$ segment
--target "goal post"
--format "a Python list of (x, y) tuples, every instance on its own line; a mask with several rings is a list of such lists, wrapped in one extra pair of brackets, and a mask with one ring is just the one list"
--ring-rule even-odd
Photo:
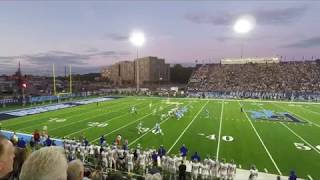
[(58, 92), (56, 86), (56, 77), (55, 68), (55, 64), (52, 64), (52, 69), (53, 85), (53, 95), (57, 97), (58, 98), (58, 102), (60, 102), (61, 96), (70, 95), (68, 96), (72, 97), (72, 68), (70, 63), (69, 65), (69, 76), (68, 80), (69, 82), (68, 84), (69, 88), (64, 88), (69, 90), (67, 91), (69, 92)]

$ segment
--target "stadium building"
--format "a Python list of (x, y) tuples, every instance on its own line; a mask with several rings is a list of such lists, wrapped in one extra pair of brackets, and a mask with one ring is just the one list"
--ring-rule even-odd
[(170, 78), (170, 65), (165, 63), (165, 60), (157, 57), (148, 56), (148, 57), (139, 58), (132, 61), (121, 61), (114, 64), (108, 68), (104, 68), (103, 72), (106, 72), (106, 78), (108, 75), (115, 86), (132, 86), (137, 84), (137, 80), (139, 83), (139, 85), (150, 85), (156, 83), (165, 82), (169, 82)]

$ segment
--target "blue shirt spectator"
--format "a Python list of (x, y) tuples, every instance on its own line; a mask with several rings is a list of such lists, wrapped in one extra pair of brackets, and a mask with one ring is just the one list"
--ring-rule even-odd
[(18, 141), (17, 147), (18, 146), (20, 148), (25, 148), (26, 146), (26, 142), (22, 136)]
[(193, 161), (197, 160), (195, 161), (200, 162), (201, 159), (197, 152), (195, 152), (194, 155), (191, 156), (191, 160)]
[(158, 155), (159, 155), (161, 159), (163, 155), (164, 157), (166, 155), (166, 151), (163, 146), (164, 145), (161, 145), (158, 151)]
[(295, 175), (295, 171), (291, 171), (289, 178), (289, 180), (297, 180), (297, 176)]
[(188, 149), (184, 146), (186, 145), (184, 143), (180, 149), (180, 153), (182, 157), (188, 156), (187, 155)]
[(51, 146), (52, 144), (52, 139), (51, 141), (50, 137), (49, 135), (45, 142), (46, 147), (47, 146)]

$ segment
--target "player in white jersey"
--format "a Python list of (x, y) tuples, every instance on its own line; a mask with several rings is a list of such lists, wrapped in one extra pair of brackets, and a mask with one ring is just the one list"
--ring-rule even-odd
[(168, 166), (170, 175), (170, 180), (171, 178), (172, 176), (174, 180), (175, 179), (177, 168), (176, 170), (176, 166), (175, 161), (176, 157), (172, 157), (174, 158), (170, 158), (168, 162)]
[(111, 150), (112, 149), (109, 149), (107, 155), (108, 167), (112, 169), (113, 161), (114, 161), (113, 154)]
[(142, 133), (142, 129), (143, 125), (141, 121), (140, 121), (138, 125), (137, 126), (138, 134)]
[(101, 153), (102, 160), (104, 167), (106, 167), (107, 169), (108, 165), (108, 160), (107, 155), (108, 157), (108, 152), (105, 150), (104, 149)]
[(229, 180), (233, 180), (235, 176), (236, 172), (236, 163), (235, 165), (234, 160), (231, 160), (231, 163), (229, 164), (228, 171), (228, 178)]
[(85, 155), (86, 157), (85, 151), (85, 147), (84, 146), (80, 146), (80, 153), (81, 159), (84, 163), (85, 159)]
[(159, 134), (163, 135), (163, 133), (160, 126), (160, 123), (156, 123), (156, 124), (153, 130), (151, 131), (155, 134)]
[(122, 149), (117, 149), (117, 164), (118, 168), (117, 166), (118, 169), (123, 168), (126, 166), (125, 161), (125, 157), (124, 150)]
[(133, 161), (134, 155), (131, 153), (130, 152), (127, 156), (128, 173), (131, 173), (132, 172), (134, 168)]
[(134, 106), (132, 106), (131, 109), (131, 113), (133, 113), (137, 114), (137, 108)]
[(162, 121), (166, 119), (167, 115), (165, 114), (161, 114), (160, 120)]
[(192, 172), (191, 179), (192, 180), (196, 180), (197, 179), (199, 174), (200, 165), (199, 161), (198, 163), (196, 159), (193, 163), (192, 161), (192, 170), (191, 174)]
[(227, 175), (228, 165), (225, 161), (224, 159), (220, 164), (219, 172), (220, 178), (220, 180), (227, 180)]
[(141, 153), (139, 157), (139, 165), (141, 169), (142, 167), (143, 173), (144, 174), (145, 173), (146, 165), (146, 155), (143, 153)]
[(163, 171), (165, 175), (168, 171), (168, 158), (170, 158), (166, 156), (162, 156), (162, 158), (159, 156), (157, 157), (161, 158), (161, 166), (163, 170)]
[(209, 167), (208, 163), (203, 163), (201, 166), (201, 171), (202, 179), (204, 179), (205, 180), (209, 178)]
[(206, 114), (206, 118), (209, 118), (210, 117), (210, 113), (209, 113), (208, 109), (205, 109)]
[(111, 150), (112, 156), (112, 163), (115, 170), (117, 169), (117, 162), (118, 156), (117, 149), (115, 148)]
[(218, 177), (219, 163), (217, 160), (213, 159), (209, 159), (210, 165), (210, 174), (212, 178), (216, 178)]
[(255, 166), (256, 165), (252, 165), (251, 169), (250, 170), (249, 180), (256, 180), (258, 177), (258, 171)]
[(155, 109), (153, 109), (152, 115), (156, 115), (157, 111), (156, 107)]
[(176, 169), (177, 171), (179, 168), (179, 166), (182, 160), (182, 158), (183, 157), (179, 156), (180, 157), (174, 156), (174, 161)]

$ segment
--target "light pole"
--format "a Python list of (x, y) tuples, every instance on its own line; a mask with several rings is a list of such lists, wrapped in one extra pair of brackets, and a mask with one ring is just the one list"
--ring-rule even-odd
[(143, 46), (145, 42), (145, 37), (143, 33), (141, 32), (133, 32), (130, 36), (129, 40), (132, 44), (133, 45), (137, 48), (136, 51), (136, 68), (137, 84), (137, 93), (139, 90), (140, 81), (139, 83), (140, 78), (139, 65), (140, 64), (138, 60), (139, 56), (139, 47)]
[[(234, 25), (233, 28), (236, 33), (241, 35), (245, 35), (247, 34), (254, 29), (255, 25), (256, 22), (254, 17), (249, 15), (245, 15), (247, 16), (243, 16), (238, 19), (237, 20)], [(242, 38), (241, 42), (241, 46), (240, 55), (241, 59), (243, 58), (244, 46), (244, 41)]]

